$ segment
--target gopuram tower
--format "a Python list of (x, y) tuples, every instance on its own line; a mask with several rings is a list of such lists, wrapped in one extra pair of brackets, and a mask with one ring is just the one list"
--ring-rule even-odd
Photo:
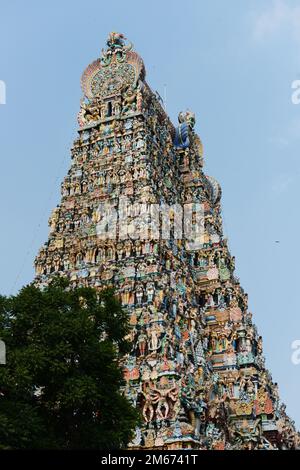
[(183, 448), (206, 449), (293, 449), (299, 446), (298, 434), (279, 399), (277, 385), (265, 367), (262, 342), (247, 307), (247, 296), (234, 274), (234, 259), (223, 236), (220, 201), (221, 189), (216, 180), (203, 172), (203, 151), (201, 141), (195, 132), (195, 116), (189, 111), (180, 113), (177, 128), (172, 125), (157, 94), (153, 93), (145, 80), (145, 68), (142, 60), (122, 34), (112, 32), (101, 57), (88, 66), (82, 77), (83, 97), (78, 118), (79, 125), (78, 136), (71, 150), (72, 165), (61, 186), (62, 200), (50, 217), (50, 235), (35, 261), (37, 286), (47, 285), (54, 276), (67, 276), (72, 286), (114, 287), (128, 313), (131, 327), (132, 352), (124, 359), (125, 394), (141, 412), (145, 423), (136, 433), (130, 449), (178, 449)]

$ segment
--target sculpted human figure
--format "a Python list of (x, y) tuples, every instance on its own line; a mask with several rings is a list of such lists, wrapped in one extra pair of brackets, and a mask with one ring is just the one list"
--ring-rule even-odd
[(152, 327), (149, 333), (148, 347), (150, 351), (155, 352), (158, 350), (161, 344), (161, 342), (158, 338), (158, 336), (159, 332), (157, 327)]
[(157, 401), (157, 405), (156, 414), (158, 419), (161, 420), (167, 419), (167, 418), (169, 414), (169, 405), (164, 394), (166, 392), (162, 391), (160, 396)]
[(60, 257), (57, 253), (54, 257), (54, 267), (55, 271), (59, 271), (60, 267), (61, 258)]
[(112, 109), (113, 115), (118, 116), (120, 115), (121, 111), (121, 99), (122, 98), (118, 97), (113, 101)]
[(101, 102), (100, 109), (100, 117), (102, 120), (106, 118), (107, 108), (107, 104), (108, 103), (104, 102), (102, 104)]
[(88, 121), (86, 117), (87, 113), (87, 105), (84, 100), (85, 99), (81, 99), (80, 104), (80, 110), (77, 116), (78, 122), (81, 128), (82, 127), (83, 127)]
[(255, 386), (251, 378), (252, 377), (248, 378), (247, 385), (247, 391), (250, 396), (254, 395), (255, 391)]
[(259, 336), (257, 342), (257, 350), (258, 354), (262, 354), (263, 352), (263, 345), (262, 338), (263, 337)]
[(49, 221), (50, 231), (51, 233), (55, 231), (57, 225), (58, 219), (59, 221), (59, 210), (57, 207), (52, 213), (50, 218)]
[(259, 376), (259, 381), (260, 385), (263, 390), (266, 390), (267, 384), (268, 383), (267, 376), (266, 372), (261, 372)]
[(149, 389), (149, 384), (148, 382), (144, 384), (143, 385), (142, 395), (143, 395), (145, 400), (142, 412), (144, 419), (147, 422), (151, 422), (153, 418), (154, 414), (154, 408), (152, 403), (153, 401), (152, 393), (150, 387)]
[(168, 387), (164, 382), (164, 378), (162, 377), (159, 388), (153, 388), (153, 394), (152, 403), (157, 404), (156, 413), (157, 419), (162, 420), (167, 419), (169, 415), (170, 410), (170, 406), (168, 402), (168, 398), (172, 402), (176, 402), (178, 397), (178, 390), (177, 386), (173, 385), (172, 387)]
[(140, 356), (144, 356), (145, 354), (146, 347), (147, 343), (147, 336), (145, 332), (145, 330), (142, 330), (138, 337), (138, 344)]
[(124, 305), (128, 305), (129, 304), (130, 292), (129, 290), (125, 290), (122, 294), (122, 297)]
[(148, 302), (152, 302), (154, 294), (154, 285), (153, 283), (149, 283), (147, 286), (147, 298)]
[(123, 113), (125, 114), (131, 111), (133, 111), (132, 112), (136, 110), (136, 100), (137, 92), (133, 90), (133, 89), (129, 87), (126, 91), (124, 96), (123, 105)]
[(252, 351), (252, 341), (248, 338), (246, 338), (245, 343), (245, 350), (247, 353), (251, 353)]
[(168, 350), (169, 336), (168, 332), (167, 332), (162, 336), (161, 343), (161, 352), (164, 359), (168, 358), (167, 357)]

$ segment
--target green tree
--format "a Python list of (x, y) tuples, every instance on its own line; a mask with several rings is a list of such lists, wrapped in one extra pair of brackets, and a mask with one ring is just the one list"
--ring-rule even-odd
[(5, 341), (7, 350), (7, 366), (0, 366), (0, 448), (8, 448), (111, 449), (125, 447), (128, 443), (139, 420), (137, 413), (128, 400), (120, 392), (123, 382), (120, 358), (130, 350), (130, 345), (125, 338), (128, 332), (128, 317), (110, 288), (100, 293), (91, 288), (81, 288), (71, 289), (66, 280), (58, 279), (42, 290), (32, 285), (23, 288), (18, 295), (8, 298), (0, 296), (0, 338)]

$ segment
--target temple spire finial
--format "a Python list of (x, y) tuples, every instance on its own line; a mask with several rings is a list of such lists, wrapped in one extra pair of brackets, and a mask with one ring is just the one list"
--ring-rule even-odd
[(108, 49), (106, 50), (102, 49), (102, 55), (101, 57), (102, 65), (109, 65), (114, 57), (119, 61), (124, 61), (126, 54), (126, 52), (133, 49), (133, 44), (130, 42), (126, 45), (127, 38), (121, 33), (115, 32), (110, 32), (108, 38), (106, 42)]

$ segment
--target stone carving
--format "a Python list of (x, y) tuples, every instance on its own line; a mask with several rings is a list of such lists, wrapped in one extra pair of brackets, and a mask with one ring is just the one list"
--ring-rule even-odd
[(144, 382), (142, 394), (144, 396), (143, 415), (146, 422), (150, 422), (156, 417), (157, 421), (165, 420), (170, 418), (170, 413), (174, 413), (174, 405), (178, 399), (178, 388), (174, 382), (170, 386), (167, 379), (163, 377), (159, 381), (157, 386), (150, 382)]

